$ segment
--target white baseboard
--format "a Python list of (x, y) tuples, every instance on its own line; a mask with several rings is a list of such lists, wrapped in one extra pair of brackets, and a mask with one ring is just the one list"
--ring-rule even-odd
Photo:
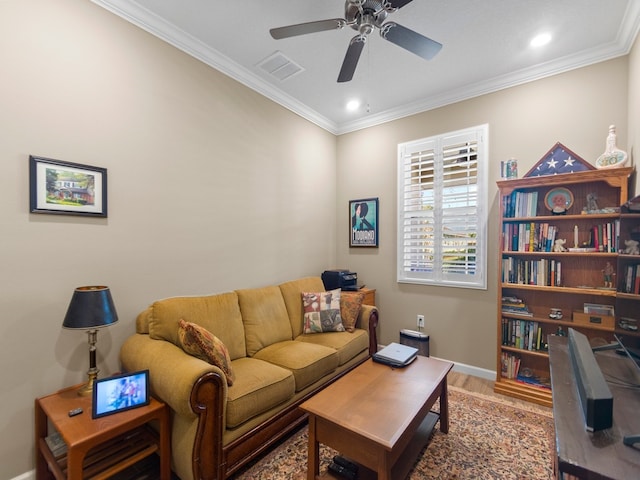
[[(474, 376), (493, 381), (495, 381), (496, 377), (496, 372), (494, 371), (481, 368), (461, 363), (454, 362), (454, 366), (452, 370), (458, 372)], [(431, 358), (437, 358), (436, 356)]]
[(36, 476), (35, 475), (35, 469), (31, 471), (27, 472), (20, 475), (9, 480), (35, 480)]

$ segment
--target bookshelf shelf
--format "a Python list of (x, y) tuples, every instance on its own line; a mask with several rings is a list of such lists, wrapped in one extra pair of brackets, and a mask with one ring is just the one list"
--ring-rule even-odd
[(603, 296), (608, 297), (615, 297), (619, 294), (614, 290), (608, 290), (596, 288), (583, 288), (573, 287), (551, 286), (529, 285), (523, 284), (503, 283), (501, 288), (528, 290), (546, 291), (556, 293), (569, 293), (581, 295)]
[(513, 347), (504, 346), (503, 349), (505, 351), (511, 352), (519, 354), (526, 355), (536, 356), (544, 358), (548, 358), (548, 353), (546, 352), (540, 351), (536, 351), (524, 349)]
[[(640, 214), (626, 215), (622, 206), (628, 199), (628, 180), (634, 168), (619, 168), (607, 170), (582, 171), (570, 174), (503, 180), (497, 182), (500, 193), (500, 223), (497, 334), (497, 376), (494, 388), (496, 392), (548, 406), (553, 405), (549, 383), (549, 359), (546, 345), (550, 335), (565, 334), (569, 327), (579, 330), (591, 339), (613, 341), (613, 331), (629, 334), (630, 330), (619, 330), (617, 321), (620, 315), (631, 317), (636, 315), (640, 294), (625, 293), (627, 274), (636, 267), (640, 273), (640, 256), (619, 253), (631, 231), (640, 225)], [(614, 309), (616, 316), (615, 328), (612, 320), (601, 324), (581, 323), (575, 313), (582, 314), (586, 303)], [(552, 215), (544, 196), (557, 189), (570, 191), (573, 201), (564, 215)], [(562, 319), (549, 318), (550, 313), (557, 309), (562, 311)], [(589, 197), (596, 197), (598, 208), (587, 207)], [(563, 248), (553, 248), (557, 239), (564, 240)], [(634, 330), (633, 335), (640, 339), (640, 332)]]

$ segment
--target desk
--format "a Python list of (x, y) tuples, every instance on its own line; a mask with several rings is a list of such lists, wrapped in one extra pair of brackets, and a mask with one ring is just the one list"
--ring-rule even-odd
[(549, 358), (553, 397), (553, 408), (556, 437), (556, 474), (560, 479), (565, 473), (583, 479), (607, 479), (624, 480), (640, 478), (640, 444), (634, 448), (623, 445), (622, 439), (626, 435), (640, 433), (640, 390), (622, 387), (610, 379), (615, 378), (638, 383), (640, 379), (631, 360), (612, 351), (596, 352), (595, 357), (607, 382), (613, 396), (613, 424), (611, 428), (595, 432), (587, 432), (569, 353), (567, 337), (549, 336)]
[[(170, 476), (169, 413), (166, 405), (153, 398), (148, 405), (92, 420), (91, 408), (92, 396), (77, 396), (77, 385), (35, 400), (36, 479), (42, 480), (51, 478), (77, 480), (90, 476), (95, 479), (108, 479), (117, 472), (156, 452), (160, 455), (161, 473), (162, 480), (169, 480)], [(67, 448), (65, 454), (55, 457), (46, 441), (49, 425), (53, 426), (63, 439)], [(151, 421), (159, 421), (159, 437), (147, 424)], [(84, 410), (80, 415), (69, 417), (68, 411), (78, 407)]]

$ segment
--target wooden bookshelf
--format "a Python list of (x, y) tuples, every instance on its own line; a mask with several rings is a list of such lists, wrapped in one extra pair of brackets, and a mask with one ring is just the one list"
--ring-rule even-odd
[[(623, 294), (620, 271), (630, 264), (640, 263), (640, 256), (623, 255), (618, 252), (631, 229), (640, 224), (640, 215), (621, 213), (620, 206), (628, 200), (628, 180), (634, 168), (618, 168), (557, 175), (504, 180), (496, 182), (500, 192), (500, 224), (496, 372), (495, 392), (548, 406), (552, 405), (547, 344), (549, 335), (566, 334), (569, 327), (574, 328), (587, 335), (595, 345), (612, 341), (614, 331), (618, 331), (618, 316), (631, 316), (640, 306), (640, 295)], [(585, 303), (600, 305), (615, 309), (616, 325), (578, 322), (572, 313), (583, 312)], [(553, 215), (545, 199), (558, 193), (571, 197), (572, 203), (564, 214)], [(609, 265), (613, 268), (612, 285), (606, 289), (604, 276)], [(566, 251), (553, 251), (554, 239), (564, 239)], [(595, 195), (598, 209), (587, 209), (587, 197)], [(550, 318), (551, 309), (561, 309), (562, 319)], [(503, 308), (503, 298), (510, 298), (513, 309)], [(517, 201), (519, 208), (513, 208)]]

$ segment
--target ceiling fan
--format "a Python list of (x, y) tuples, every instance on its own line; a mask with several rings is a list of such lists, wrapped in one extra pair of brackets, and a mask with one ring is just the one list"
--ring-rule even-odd
[(275, 39), (280, 39), (328, 30), (341, 29), (348, 25), (359, 33), (351, 39), (338, 78), (337, 82), (347, 82), (352, 79), (360, 56), (369, 35), (375, 28), (379, 29), (380, 35), (385, 39), (427, 60), (431, 59), (442, 49), (442, 44), (394, 22), (383, 23), (389, 14), (395, 12), (413, 0), (345, 0), (345, 19), (339, 18), (316, 21), (270, 29), (271, 36)]

